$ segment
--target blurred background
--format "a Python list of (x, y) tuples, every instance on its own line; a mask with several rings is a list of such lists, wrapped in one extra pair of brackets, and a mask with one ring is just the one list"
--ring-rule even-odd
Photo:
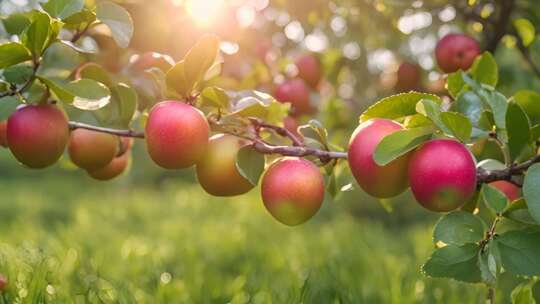
[[(395, 199), (378, 202), (358, 190), (344, 165), (338, 183), (351, 191), (343, 191), (334, 199), (327, 197), (321, 211), (304, 226), (289, 228), (277, 222), (264, 210), (257, 188), (242, 197), (226, 199), (208, 196), (197, 184), (192, 170), (165, 171), (156, 167), (148, 158), (143, 142), (136, 142), (130, 171), (113, 182), (105, 183), (92, 180), (72, 165), (66, 156), (57, 166), (41, 171), (30, 171), (17, 164), (7, 149), (0, 149), (0, 271), (10, 279), (8, 287), (16, 291), (19, 302), (114, 303), (479, 303), (486, 295), (482, 286), (425, 278), (419, 269), (433, 247), (431, 232), (437, 216), (424, 210), (406, 193)], [(434, 48), (440, 38), (449, 32), (463, 32), (474, 37), (486, 48), (494, 29), (486, 20), (500, 12), (495, 1), (293, 0), (130, 0), (116, 2), (129, 10), (136, 26), (130, 48), (119, 49), (107, 33), (98, 28), (81, 42), (82, 47), (100, 49), (100, 54), (85, 58), (66, 47), (54, 46), (46, 55), (46, 61), (62, 62), (58, 75), (67, 75), (86, 59), (98, 62), (114, 73), (130, 73), (126, 69), (137, 55), (152, 51), (166, 54), (178, 61), (203, 34), (216, 33), (221, 39), (222, 71), (215, 84), (231, 90), (255, 89), (274, 94), (276, 86), (299, 73), (294, 63), (302, 55), (311, 54), (321, 63), (324, 78), (315, 89), (310, 89), (310, 101), (319, 110), (313, 116), (297, 118), (299, 124), (315, 116), (329, 129), (332, 142), (344, 148), (362, 110), (377, 100), (392, 94), (413, 89), (444, 95), (444, 81), (434, 62)], [(500, 87), (508, 96), (518, 89), (540, 89), (540, 84), (517, 48), (515, 36), (505, 35), (494, 53), (501, 70)], [(44, 1), (28, 0), (0, 0), (0, 16), (28, 10)], [(540, 2), (520, 0), (515, 13), (526, 17), (534, 24), (540, 24)], [(405, 62), (418, 80), (411, 86), (399, 86), (398, 71)], [(518, 283), (502, 277), (499, 297), (502, 303), (509, 302), (509, 290)], [(144, 78), (140, 78), (142, 102), (151, 103), (158, 101)], [(540, 60), (540, 40), (536, 39), (530, 48), (532, 57)], [(8, 35), (0, 24), (1, 36)]]

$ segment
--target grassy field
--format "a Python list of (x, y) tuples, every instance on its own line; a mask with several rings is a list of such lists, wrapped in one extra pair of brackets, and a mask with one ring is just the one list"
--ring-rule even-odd
[(419, 267), (431, 250), (430, 225), (412, 225), (403, 230), (386, 227), (377, 221), (353, 218), (338, 205), (327, 203), (321, 213), (312, 221), (302, 227), (290, 228), (278, 224), (266, 213), (256, 193), (233, 199), (210, 198), (195, 185), (170, 181), (159, 187), (131, 187), (124, 181), (108, 184), (70, 178), (47, 178), (40, 180), (3, 180), (1, 184), (0, 225), (1, 229), (0, 272), (9, 277), (9, 287), (3, 295), (4, 302), (29, 303), (326, 303), (467, 303), (480, 302), (485, 290), (480, 286), (468, 286), (455, 282), (427, 279), (420, 274)]

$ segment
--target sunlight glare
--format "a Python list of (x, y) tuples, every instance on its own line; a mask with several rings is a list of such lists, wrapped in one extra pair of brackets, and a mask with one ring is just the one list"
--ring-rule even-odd
[(189, 14), (198, 24), (203, 26), (207, 26), (214, 22), (219, 12), (221, 11), (225, 1), (223, 0), (185, 0), (185, 6), (186, 10)]

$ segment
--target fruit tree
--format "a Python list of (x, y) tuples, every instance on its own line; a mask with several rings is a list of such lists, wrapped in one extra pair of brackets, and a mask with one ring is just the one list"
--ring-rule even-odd
[[(215, 196), (234, 196), (257, 190), (269, 215), (285, 225), (296, 226), (315, 217), (326, 195), (333, 196), (357, 186), (373, 197), (386, 200), (409, 190), (422, 207), (441, 216), (433, 232), (434, 252), (421, 269), (425, 275), (487, 285), (487, 300), (493, 303), (500, 276), (509, 274), (521, 280), (510, 296), (517, 303), (532, 303), (532, 288), (540, 274), (540, 94), (534, 77), (540, 77), (540, 61), (537, 57), (536, 25), (540, 24), (540, 5), (531, 1), (415, 1), (411, 5), (389, 1), (334, 1), (310, 1), (303, 4), (311, 7), (307, 16), (294, 3), (275, 3), (272, 10), (288, 10), (301, 21), (326, 20), (332, 11), (331, 27), (338, 37), (343, 23), (363, 34), (370, 26), (385, 31), (399, 30), (402, 35), (379, 38), (398, 52), (403, 48), (394, 40), (430, 26), (434, 15), (443, 23), (462, 18), (450, 26), (441, 25), (437, 34), (407, 41), (414, 56), (397, 58), (387, 49), (369, 49), (373, 41), (359, 37), (344, 47), (343, 54), (317, 48), (324, 43), (316, 28), (306, 39), (307, 49), (289, 56), (278, 48), (289, 48), (281, 39), (300, 40), (305, 35), (299, 22), (288, 22), (284, 36), (257, 35), (243, 55), (232, 56), (240, 45), (232, 43), (226, 33), (207, 33), (189, 41), (190, 49), (176, 58), (152, 51), (144, 52), (126, 51), (134, 32), (132, 17), (124, 7), (109, 1), (47, 0), (31, 10), (3, 15), (4, 38), (0, 47), (0, 145), (9, 149), (22, 168), (39, 169), (54, 165), (64, 154), (83, 172), (98, 180), (111, 180), (129, 169), (132, 141), (143, 141), (150, 159), (164, 170), (179, 170), (194, 167), (201, 190)], [(367, 80), (345, 81), (368, 71), (380, 76), (379, 92), (367, 108), (360, 106), (350, 92), (374, 90)], [(62, 67), (59, 58), (71, 51), (83, 59), (71, 68)], [(372, 12), (373, 25), (354, 17), (358, 9)], [(516, 63), (507, 63), (498, 53), (511, 50)], [(426, 53), (424, 43), (436, 36), (436, 45)], [(350, 169), (352, 179), (343, 185), (341, 175)], [(395, 61), (395, 69), (380, 69), (389, 59)], [(529, 75), (520, 83), (517, 75)], [(510, 64), (512, 72), (502, 73)], [(372, 31), (369, 39), (379, 36)]]

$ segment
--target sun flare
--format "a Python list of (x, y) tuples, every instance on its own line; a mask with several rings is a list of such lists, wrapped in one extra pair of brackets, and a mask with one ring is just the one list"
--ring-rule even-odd
[(200, 25), (207, 26), (213, 23), (223, 7), (225, 0), (186, 0), (184, 3), (186, 10), (191, 17)]

